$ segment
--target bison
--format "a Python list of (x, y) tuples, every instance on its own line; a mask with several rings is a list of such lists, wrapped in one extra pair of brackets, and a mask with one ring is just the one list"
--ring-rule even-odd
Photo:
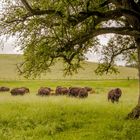
[(47, 96), (45, 95), (50, 95), (52, 90), (50, 89), (52, 88), (46, 87), (42, 87), (38, 90), (38, 94), (36, 95)]
[(69, 96), (78, 97), (79, 92), (81, 88), (79, 87), (69, 87), (69, 93), (68, 94)]
[(69, 89), (68, 89), (65, 87), (57, 86), (55, 91), (55, 95), (67, 95), (69, 93)]
[(114, 101), (119, 102), (119, 98), (121, 97), (122, 93), (121, 89), (120, 88), (116, 88), (111, 90), (108, 92), (108, 102), (110, 99), (112, 103), (116, 102)]
[(78, 97), (81, 98), (86, 98), (88, 96), (88, 92), (86, 88), (82, 88), (79, 90)]
[(84, 98), (88, 96), (88, 92), (86, 88), (76, 87), (70, 87), (69, 90), (69, 94), (67, 95), (75, 97)]
[(25, 95), (23, 94), (28, 93), (28, 90), (27, 89), (22, 87), (23, 88), (14, 88), (10, 91), (11, 95)]
[(25, 93), (30, 93), (30, 92), (29, 88), (25, 87), (20, 87), (20, 89), (24, 89), (25, 91)]
[(4, 86), (0, 87), (0, 92), (3, 92), (10, 91), (10, 88), (6, 87), (2, 87)]

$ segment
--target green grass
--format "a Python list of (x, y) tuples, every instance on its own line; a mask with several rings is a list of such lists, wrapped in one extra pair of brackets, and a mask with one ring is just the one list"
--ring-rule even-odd
[[(0, 93), (0, 140), (139, 140), (140, 136), (140, 120), (125, 120), (126, 115), (130, 112), (132, 108), (136, 105), (138, 96), (138, 80), (101, 80), (99, 81), (85, 80), (31, 80), (29, 81), (0, 81), (0, 85), (4, 85), (11, 88), (14, 87), (25, 86), (30, 87), (31, 93), (27, 95), (14, 97), (9, 94), (11, 93)], [(90, 86), (94, 88), (96, 92), (95, 94), (90, 94), (88, 98), (84, 99), (71, 98), (64, 96), (39, 97), (35, 95), (37, 91), (40, 86), (51, 86), (54, 90), (57, 85), (70, 86)], [(108, 90), (115, 87), (119, 87), (123, 90), (123, 94), (120, 100), (119, 104), (113, 104), (107, 101), (107, 98), (106, 98)]]
[[(69, 79), (73, 80), (80, 79), (86, 80), (85, 79), (91, 80), (100, 79), (127, 79), (128, 77), (131, 79), (136, 79), (138, 78), (137, 69), (131, 68), (122, 67), (118, 67), (120, 73), (116, 75), (110, 74), (109, 75), (97, 76), (94, 72), (94, 71), (97, 67), (97, 63), (88, 62), (84, 62), (82, 66), (83, 66), (84, 69), (80, 69), (78, 73), (79, 74), (73, 74), (75, 75), (71, 76), (64, 77), (63, 72), (63, 64), (60, 62), (58, 62), (55, 66), (51, 67), (51, 73), (49, 72), (42, 74), (42, 76), (37, 79)], [(7, 55), (1, 54), (0, 57), (0, 79), (3, 80), (21, 80), (25, 79), (23, 77), (18, 75), (17, 71), (16, 66), (17, 63), (21, 62), (22, 58), (22, 56), (20, 55)]]
[[(18, 96), (14, 97), (9, 94), (11, 93), (0, 93), (0, 140), (139, 140), (140, 136), (140, 120), (124, 120), (127, 115), (137, 103), (138, 95), (138, 80), (102, 80), (105, 79), (127, 79), (128, 77), (131, 79), (137, 79), (137, 70), (132, 68), (120, 67), (119, 66), (120, 74), (116, 75), (109, 75), (99, 76), (95, 75), (94, 71), (97, 66), (96, 63), (87, 62), (83, 63), (84, 70), (80, 70), (78, 74), (72, 76), (64, 77), (62, 69), (63, 67), (62, 63), (58, 63), (53, 67), (51, 73), (47, 73), (36, 80), (26, 80), (22, 77), (18, 76), (16, 69), (16, 64), (20, 62), (22, 58), (20, 55), (0, 55), (0, 86), (7, 86), (11, 88), (24, 86), (30, 88), (30, 94), (23, 96)], [(38, 89), (42, 86), (46, 86), (50, 87), (55, 90), (55, 87), (60, 85), (68, 87), (73, 86), (90, 86), (95, 90), (95, 94), (90, 94), (88, 98), (84, 99), (71, 98), (64, 96), (60, 96), (40, 97), (36, 96)], [(107, 92), (114, 87), (119, 87), (123, 90), (123, 94), (120, 100), (119, 104), (113, 104), (107, 101)]]

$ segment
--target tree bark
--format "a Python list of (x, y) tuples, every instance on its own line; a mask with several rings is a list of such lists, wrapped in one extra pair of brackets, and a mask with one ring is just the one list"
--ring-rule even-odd
[(138, 58), (138, 69), (139, 83), (139, 93), (138, 104), (140, 107), (140, 38), (136, 39), (137, 48)]
[(139, 38), (135, 40), (137, 45), (138, 59), (138, 70), (139, 84), (139, 92), (138, 103), (134, 109), (132, 109), (132, 111), (128, 114), (127, 118), (130, 119), (136, 119), (140, 118), (140, 38)]

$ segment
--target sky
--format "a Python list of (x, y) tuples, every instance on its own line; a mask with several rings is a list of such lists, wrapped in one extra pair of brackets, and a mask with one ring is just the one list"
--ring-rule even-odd
[(15, 43), (16, 45), (16, 40), (12, 37), (11, 37), (7, 40), (4, 39), (0, 44), (0, 54), (19, 54), (22, 53), (18, 50), (21, 48), (17, 47), (16, 47)]
[(15, 44), (16, 43), (14, 38), (11, 37), (7, 40), (4, 39), (1, 43), (0, 41), (0, 54), (19, 54), (20, 52), (19, 53), (19, 48), (17, 47), (16, 49)]

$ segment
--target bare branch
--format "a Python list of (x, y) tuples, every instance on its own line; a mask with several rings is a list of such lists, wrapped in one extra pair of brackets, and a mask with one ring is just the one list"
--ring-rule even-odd
[(109, 69), (112, 65), (113, 62), (115, 58), (116, 57), (126, 51), (131, 50), (137, 49), (137, 48), (134, 44), (132, 45), (131, 46), (127, 48), (123, 48), (118, 51), (117, 53), (113, 53), (113, 55), (112, 55), (108, 64), (108, 68), (106, 69), (110, 70)]

